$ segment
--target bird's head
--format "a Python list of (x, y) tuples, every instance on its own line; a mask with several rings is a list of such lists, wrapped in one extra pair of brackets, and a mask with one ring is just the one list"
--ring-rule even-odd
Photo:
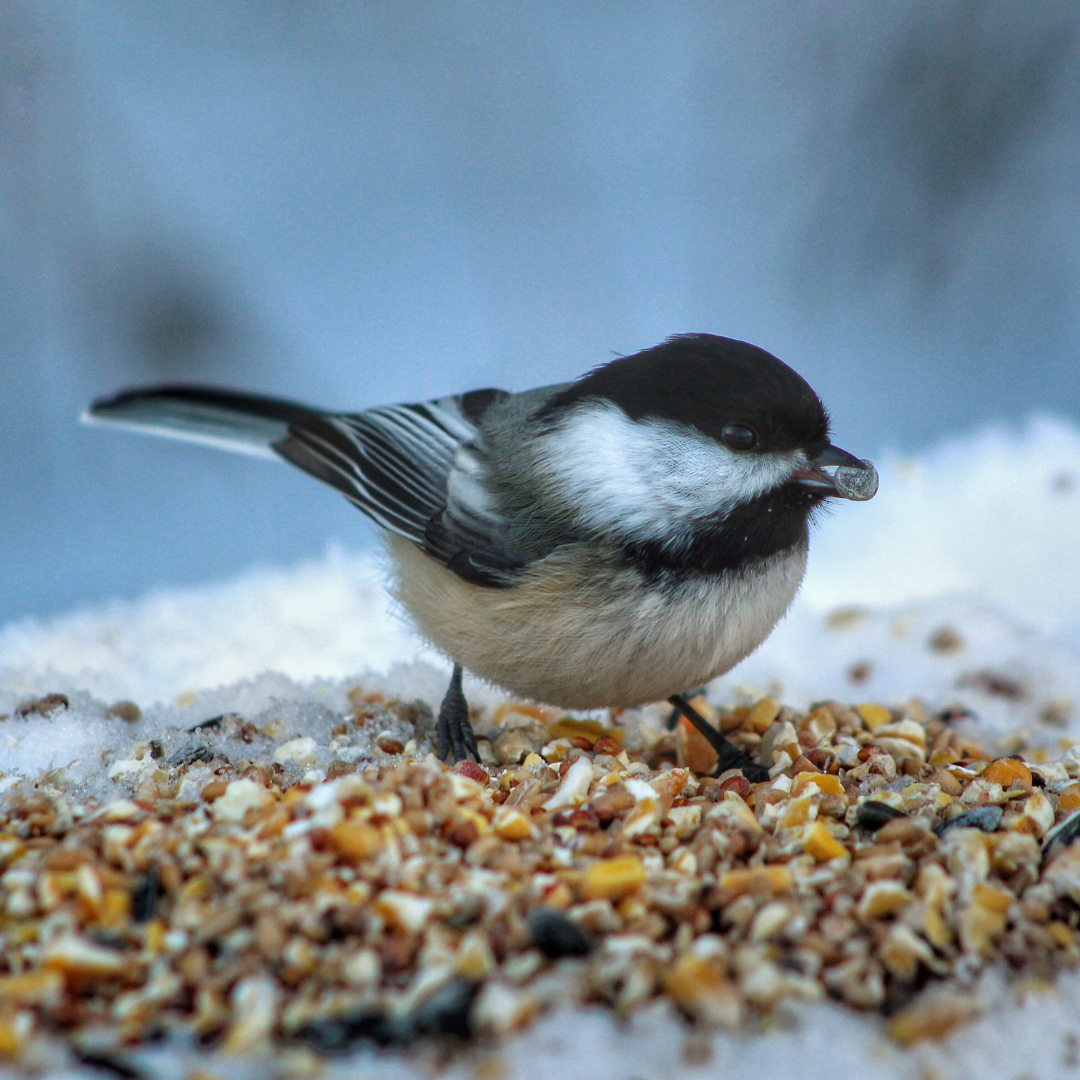
[(872, 465), (831, 444), (827, 411), (804, 378), (768, 352), (747, 343), (711, 335), (693, 334), (674, 337), (651, 349), (604, 364), (555, 396), (544, 409), (545, 435), (544, 465), (587, 525), (636, 541), (678, 545), (689, 531), (718, 526), (734, 514), (756, 507), (802, 521), (828, 497), (866, 501), (877, 491), (877, 475)]

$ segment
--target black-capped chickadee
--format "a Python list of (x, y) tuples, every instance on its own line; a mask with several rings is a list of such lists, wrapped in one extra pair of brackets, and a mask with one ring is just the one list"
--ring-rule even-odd
[(682, 692), (726, 672), (759, 646), (791, 604), (805, 572), (810, 517), (826, 498), (869, 499), (878, 487), (874, 466), (830, 444), (828, 414), (810, 386), (781, 360), (748, 343), (705, 334), (688, 334), (605, 364), (574, 382), (517, 393), (486, 389), (422, 403), (378, 407), (358, 413), (329, 413), (283, 400), (199, 386), (174, 385), (132, 390), (93, 403), (85, 418), (286, 460), (337, 489), (384, 529), (397, 598), (422, 635), (454, 662), (452, 680), (437, 721), (439, 757), (478, 755), (461, 683), (462, 668), (521, 697), (572, 709), (636, 706), (668, 698), (720, 752), (720, 768), (740, 767), (756, 780), (763, 772), (694, 712)]

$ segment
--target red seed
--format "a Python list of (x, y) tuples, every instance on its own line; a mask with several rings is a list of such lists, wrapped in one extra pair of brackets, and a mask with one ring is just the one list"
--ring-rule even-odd
[(745, 800), (750, 793), (751, 785), (745, 776), (739, 775), (729, 777), (720, 783), (720, 792), (733, 791)]
[(330, 847), (331, 836), (330, 829), (323, 827), (314, 827), (308, 833), (309, 842), (312, 848), (317, 851), (322, 851)]
[(467, 819), (462, 819), (455, 824), (449, 835), (450, 842), (460, 848), (466, 848), (474, 842), (479, 836), (479, 829), (474, 821)]
[(594, 744), (592, 748), (594, 753), (616, 756), (622, 751), (622, 747), (616, 739), (611, 736), (605, 735), (598, 739)]
[(477, 763), (470, 760), (463, 760), (456, 763), (453, 768), (454, 771), (486, 786), (490, 780), (490, 776), (486, 769)]

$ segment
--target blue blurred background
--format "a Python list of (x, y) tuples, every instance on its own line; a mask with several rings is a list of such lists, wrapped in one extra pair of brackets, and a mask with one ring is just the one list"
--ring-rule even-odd
[(838, 442), (866, 456), (888, 446), (910, 451), (989, 419), (1019, 419), (1035, 411), (1080, 414), (1080, 11), (1074, 2), (979, 0), (611, 3), (283, 0), (0, 0), (0, 621), (319, 553), (331, 537), (369, 545), (373, 530), (344, 501), (287, 467), (78, 426), (76, 418), (88, 399), (133, 383), (183, 379), (228, 383), (345, 409), (487, 385), (516, 388), (563, 379), (687, 329), (745, 338), (772, 350), (803, 373), (832, 408)]

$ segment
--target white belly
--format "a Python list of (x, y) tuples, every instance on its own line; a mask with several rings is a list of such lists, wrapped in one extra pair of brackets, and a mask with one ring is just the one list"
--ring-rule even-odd
[(638, 572), (602, 558), (584, 559), (579, 548), (560, 548), (512, 588), (491, 589), (465, 583), (406, 540), (388, 536), (388, 547), (393, 562), (395, 595), (425, 638), (466, 670), (521, 697), (568, 708), (628, 707), (657, 701), (721, 675), (758, 647), (792, 603), (807, 564), (805, 546), (768, 559), (750, 570), (720, 579), (701, 576), (668, 593), (648, 588)]

